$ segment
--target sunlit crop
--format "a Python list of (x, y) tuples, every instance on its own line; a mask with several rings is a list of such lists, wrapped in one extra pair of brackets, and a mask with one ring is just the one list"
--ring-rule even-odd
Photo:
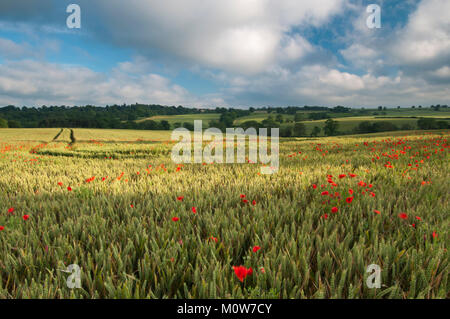
[[(0, 135), (0, 298), (11, 298), (345, 298), (446, 298), (448, 293), (449, 165), (449, 132), (407, 132), (314, 139), (308, 138), (280, 139), (280, 168), (277, 174), (261, 176), (258, 163), (234, 164), (174, 164), (169, 157), (173, 143), (168, 132), (73, 129), (74, 142), (69, 130), (51, 129), (1, 129)], [(68, 274), (62, 271), (71, 263), (81, 267), (81, 288), (69, 289), (66, 284)], [(372, 263), (381, 266), (381, 289), (371, 289), (366, 286), (367, 268)]]

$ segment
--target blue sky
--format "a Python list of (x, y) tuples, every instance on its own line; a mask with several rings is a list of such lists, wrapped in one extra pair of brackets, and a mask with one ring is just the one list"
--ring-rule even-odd
[[(132, 0), (128, 1), (110, 0), (33, 1), (21, 0), (3, 0), (0, 4), (0, 106), (11, 104), (20, 106), (65, 105), (141, 103), (201, 107), (228, 106), (232, 107), (310, 105), (365, 107), (446, 104), (450, 101), (450, 0), (393, 0), (385, 1), (333, 0), (300, 1), (286, 0), (218, 0), (213, 1), (191, 0)], [(381, 29), (369, 29), (366, 24), (366, 7), (373, 2), (381, 7)], [(81, 9), (81, 29), (68, 29), (66, 8), (69, 3), (77, 3)]]

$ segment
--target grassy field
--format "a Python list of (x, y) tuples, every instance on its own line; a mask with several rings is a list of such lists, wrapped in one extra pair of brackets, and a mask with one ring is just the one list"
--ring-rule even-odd
[[(372, 123), (379, 122), (389, 122), (395, 125), (399, 128), (406, 124), (414, 128), (417, 128), (417, 118), (406, 117), (402, 117), (372, 116), (350, 116), (346, 117), (342, 117), (334, 118), (332, 119), (338, 122), (338, 132), (345, 133), (352, 132), (361, 122), (368, 121)], [(321, 120), (306, 120), (301, 122), (305, 125), (307, 135), (310, 135), (315, 125), (321, 129), (319, 136), (324, 136), (324, 132), (323, 129), (325, 125), (325, 119)], [(241, 124), (246, 121), (253, 120), (261, 122), (269, 116), (265, 113), (256, 114), (239, 118), (235, 121), (235, 125)], [(294, 117), (289, 115), (283, 115), (284, 121), (288, 120), (293, 121)], [(280, 127), (291, 125), (292, 127), (293, 123), (282, 123)]]
[[(409, 118), (382, 118), (370, 116), (362, 116), (360, 117), (352, 117), (338, 118), (332, 119), (338, 122), (338, 132), (349, 132), (355, 129), (361, 122), (368, 121), (372, 123), (384, 121), (390, 122), (400, 128), (403, 125), (408, 124), (417, 129), (417, 119)], [(315, 126), (321, 128), (321, 136), (325, 135), (324, 134), (323, 129), (326, 120), (319, 120), (315, 121), (305, 121), (303, 122), (306, 128), (307, 134), (310, 134)]]
[[(280, 171), (273, 175), (259, 175), (260, 164), (174, 164), (169, 156), (175, 141), (170, 141), (170, 132), (118, 130), (74, 129), (75, 144), (69, 129), (0, 129), (0, 298), (373, 298), (448, 298), (449, 179), (449, 132), (404, 132), (328, 138), (280, 139)], [(65, 283), (69, 275), (63, 271), (70, 263), (81, 266), (81, 289), (69, 289)], [(366, 286), (367, 268), (372, 263), (381, 266), (381, 289), (371, 289)], [(233, 268), (241, 265), (249, 269), (240, 280)]]
[[(268, 118), (269, 114), (266, 112), (255, 112), (250, 115), (237, 118), (234, 122), (235, 125), (242, 124), (243, 122), (250, 121), (254, 121), (261, 122), (266, 119)], [(283, 118), (284, 121), (289, 120), (294, 120), (294, 116), (292, 115), (282, 114)], [(277, 114), (272, 113), (271, 115), (275, 118)]]
[(220, 114), (216, 113), (207, 113), (203, 114), (199, 113), (200, 114), (194, 114), (172, 115), (163, 115), (155, 116), (143, 119), (137, 120), (137, 122), (141, 122), (146, 120), (150, 120), (159, 121), (166, 120), (172, 125), (175, 123), (183, 123), (187, 122), (193, 124), (194, 120), (202, 120), (208, 123), (213, 120), (217, 120), (220, 118)]
[[(389, 109), (381, 111), (375, 109), (370, 111), (371, 115), (359, 115), (355, 112), (347, 113), (338, 113), (328, 112), (328, 116), (339, 122), (338, 131), (342, 134), (350, 134), (362, 121), (368, 121), (372, 123), (376, 122), (385, 121), (390, 122), (401, 129), (403, 125), (408, 125), (415, 129), (417, 128), (417, 122), (419, 117), (433, 118), (450, 121), (450, 110), (444, 109), (437, 111), (428, 108), (418, 109)], [(213, 120), (219, 120), (221, 114), (215, 113), (209, 114), (198, 114), (178, 115), (158, 116), (137, 120), (140, 122), (151, 119), (156, 121), (167, 120), (172, 126), (176, 123), (189, 123), (193, 124), (194, 120), (202, 120), (208, 123)], [(315, 125), (322, 130), (318, 136), (324, 136), (323, 128), (325, 124), (325, 120), (308, 120), (309, 113), (317, 113), (322, 111), (302, 111), (303, 117), (302, 123), (304, 123), (306, 128), (306, 134), (310, 135)], [(269, 113), (262, 111), (258, 111), (246, 116), (239, 117), (234, 121), (234, 125), (239, 125), (247, 121), (254, 121), (261, 122), (271, 116), (275, 118), (278, 114), (276, 113)], [(283, 120), (281, 127), (290, 126), (294, 125), (294, 115), (286, 114), (282, 114)]]

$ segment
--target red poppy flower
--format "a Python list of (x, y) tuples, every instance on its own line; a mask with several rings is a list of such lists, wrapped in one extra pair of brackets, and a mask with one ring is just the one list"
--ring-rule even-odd
[(253, 206), (257, 205), (256, 204), (256, 200), (253, 200), (252, 203)]
[(8, 213), (13, 213), (14, 212), (14, 208), (12, 207), (8, 209)]
[(325, 219), (328, 219), (328, 215), (326, 214), (325, 213), (322, 217)]
[(352, 178), (356, 177), (358, 175), (350, 173), (349, 176)]
[(399, 216), (401, 219), (407, 219), (407, 214), (405, 213), (400, 213)]
[(192, 207), (191, 210), (195, 215), (197, 212), (196, 207)]
[(29, 215), (24, 215), (23, 218), (25, 221), (29, 219)]
[(415, 218), (420, 221), (422, 220), (421, 217), (417, 216)]
[(374, 213), (379, 214), (381, 214), (381, 212), (377, 210), (374, 210)]
[(247, 269), (245, 266), (233, 266), (233, 269), (236, 275), (241, 282), (243, 282), (245, 278), (253, 273), (253, 271), (251, 267)]
[(437, 237), (437, 233), (434, 231), (432, 235), (433, 238), (436, 238)]
[(317, 185), (315, 184), (314, 184), (311, 186), (315, 189), (317, 189)]
[(59, 187), (60, 186), (63, 186), (63, 183), (62, 182), (58, 182)]
[(212, 236), (207, 240), (211, 240), (215, 242), (216, 244), (218, 241), (219, 240), (215, 237)]
[(0, 231), (3, 231), (4, 230), (4, 226), (0, 226)]
[(129, 207), (134, 208), (134, 205), (132, 204), (129, 205), (131, 206)]
[(184, 198), (184, 196), (181, 196), (177, 197), (178, 202), (179, 201), (182, 201)]
[(329, 192), (327, 191), (325, 191), (320, 194), (323, 196), (329, 195)]
[(72, 189), (69, 185), (67, 188), (68, 191), (72, 191)]
[(240, 198), (245, 198), (247, 196), (243, 194), (242, 195), (241, 193)]
[(172, 221), (176, 222), (180, 220), (179, 219), (178, 217), (174, 217), (173, 216)]
[(94, 180), (95, 180), (95, 176), (92, 177), (87, 179), (86, 178), (86, 183), (90, 183), (91, 182)]
[(333, 212), (331, 213), (337, 213), (338, 212), (338, 208), (336, 207), (332, 207), (331, 211)]
[(264, 267), (261, 267), (260, 269), (261, 273), (263, 273), (264, 275), (265, 271)]
[(349, 194), (352, 195), (354, 191), (351, 189), (349, 189)]
[(349, 203), (351, 203), (353, 201), (354, 197), (348, 197), (347, 199), (346, 197), (346, 202)]
[(255, 253), (262, 248), (259, 246), (254, 246), (253, 249), (254, 254)]
[(341, 179), (346, 177), (348, 175), (344, 174), (340, 174), (339, 177)]

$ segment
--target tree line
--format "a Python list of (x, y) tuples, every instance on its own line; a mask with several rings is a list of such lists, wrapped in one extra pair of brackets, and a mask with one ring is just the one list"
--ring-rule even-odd
[[(205, 113), (216, 113), (220, 114), (219, 120), (210, 121), (209, 127), (215, 127), (225, 131), (228, 127), (257, 128), (280, 128), (280, 137), (317, 136), (322, 132), (327, 136), (356, 133), (368, 133), (399, 130), (422, 129), (449, 129), (449, 122), (432, 118), (418, 118), (417, 126), (406, 123), (399, 127), (388, 121), (364, 121), (351, 131), (345, 132), (339, 131), (339, 123), (331, 118), (340, 117), (383, 114), (387, 108), (380, 106), (378, 110), (354, 109), (342, 106), (337, 106), (332, 108), (320, 106), (308, 106), (268, 107), (241, 109), (218, 107), (214, 109), (202, 109), (179, 106), (146, 105), (136, 103), (132, 105), (116, 105), (101, 107), (88, 105), (71, 107), (61, 106), (24, 107), (20, 108), (12, 105), (0, 108), (0, 127), (21, 128), (53, 128), (57, 127), (88, 128), (132, 129), (145, 130), (168, 130), (179, 127), (184, 127), (193, 131), (193, 124), (189, 122), (171, 124), (166, 120), (159, 121), (147, 119), (157, 115), (183, 115)], [(249, 120), (238, 125), (234, 124), (236, 119), (249, 115), (256, 112), (268, 112), (268, 117), (262, 121)], [(304, 121), (311, 121), (325, 119), (324, 127), (314, 126), (308, 135)], [(448, 105), (433, 105), (429, 107), (435, 111), (446, 109)], [(295, 115), (288, 120), (283, 115)]]

